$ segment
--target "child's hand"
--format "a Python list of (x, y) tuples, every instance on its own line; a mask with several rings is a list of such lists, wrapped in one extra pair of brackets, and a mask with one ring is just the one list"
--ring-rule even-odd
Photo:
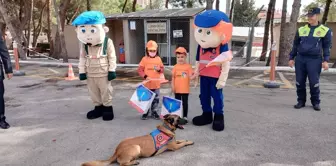
[(155, 66), (154, 65), (154, 69), (156, 72), (160, 72), (161, 71), (159, 67)]
[(197, 76), (196, 72), (195, 74), (194, 72), (190, 77), (191, 80), (194, 80)]

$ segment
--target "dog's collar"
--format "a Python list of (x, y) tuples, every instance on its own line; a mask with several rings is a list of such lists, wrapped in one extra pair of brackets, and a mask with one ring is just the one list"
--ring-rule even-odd
[(164, 122), (163, 127), (164, 127), (170, 131), (173, 132), (173, 128), (172, 130), (168, 125), (167, 126)]

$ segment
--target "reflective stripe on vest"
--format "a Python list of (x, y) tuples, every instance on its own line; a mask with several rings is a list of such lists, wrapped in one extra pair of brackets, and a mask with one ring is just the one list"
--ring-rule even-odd
[[(321, 25), (316, 28), (315, 29), (313, 35), (313, 37), (325, 37), (329, 29), (329, 28), (323, 25)], [(310, 31), (310, 27), (307, 25), (304, 26), (299, 28), (299, 36), (302, 37), (307, 37), (309, 35)]]

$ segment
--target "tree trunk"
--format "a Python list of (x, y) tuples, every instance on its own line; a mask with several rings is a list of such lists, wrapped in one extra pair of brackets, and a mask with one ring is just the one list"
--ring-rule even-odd
[(233, 17), (233, 13), (235, 2), (235, 0), (232, 0), (231, 3), (230, 13), (229, 17), (231, 22), (233, 23), (232, 19)]
[(322, 24), (325, 24), (327, 20), (329, 11), (330, 5), (332, 1), (333, 0), (327, 0), (326, 3), (326, 4), (323, 16), (322, 20)]
[[(281, 34), (280, 41), (279, 60), (278, 66), (286, 66), (288, 63), (289, 58), (289, 54), (291, 50), (296, 31), (297, 31), (297, 27), (296, 27), (301, 5), (301, 0), (294, 0), (292, 7), (292, 9), (290, 21), (289, 23), (284, 25), (284, 34)], [(288, 0), (283, 0), (286, 1)]]
[(169, 0), (166, 0), (165, 3), (165, 8), (168, 9)]
[(26, 52), (23, 46), (22, 45), (23, 43), (27, 43), (27, 41), (25, 36), (23, 33), (23, 29), (21, 29), (22, 25), (21, 24), (20, 26), (21, 22), (18, 18), (13, 15), (12, 11), (9, 13), (4, 2), (0, 0), (0, 12), (3, 17), (6, 24), (11, 34), (14, 39), (18, 44), (18, 49), (19, 55), (21, 59), (25, 60), (27, 59)]
[(214, 0), (206, 0), (206, 10), (210, 10), (213, 9), (213, 4)]
[[(274, 34), (273, 29), (274, 31), (273, 26), (274, 16), (275, 10), (275, 6), (276, 5), (272, 6), (272, 13), (271, 18), (270, 22), (271, 21), (270, 25), (271, 27), (270, 26), (271, 41), (271, 46), (273, 45), (274, 41)], [(271, 57), (272, 53), (272, 51), (270, 51), (269, 53), (269, 57), (268, 55), (266, 66), (269, 66), (270, 64)], [(276, 44), (278, 44), (277, 42)]]
[(132, 12), (135, 12), (136, 10), (136, 8), (137, 0), (133, 0), (132, 8)]
[(265, 61), (266, 57), (266, 54), (268, 50), (269, 33), (269, 29), (271, 16), (272, 14), (273, 6), (275, 6), (276, 0), (270, 0), (269, 3), (267, 13), (264, 29), (264, 33), (263, 42), (262, 52), (260, 57), (260, 61)]
[[(65, 42), (64, 33), (65, 14), (67, 6), (70, 0), (63, 1), (60, 5), (60, 9), (58, 9), (58, 7), (56, 3), (56, 0), (53, 0), (54, 4), (56, 20), (57, 20), (57, 30), (55, 38), (55, 46), (54, 55), (60, 56), (61, 54), (63, 58), (63, 62), (68, 62), (68, 58), (66, 46)], [(64, 23), (61, 22), (64, 17)], [(63, 14), (63, 18), (61, 18), (62, 16)]]
[(91, 11), (91, 5), (90, 0), (86, 0), (87, 4), (87, 10), (90, 11)]
[(38, 23), (36, 27), (35, 25), (35, 21), (33, 21), (34, 29), (33, 34), (34, 32), (33, 36), (33, 40), (32, 47), (36, 47), (38, 37), (40, 34), (42, 30), (43, 25), (41, 24), (43, 24), (42, 21), (44, 17), (43, 18), (44, 14), (44, 11), (47, 5), (48, 4), (45, 4), (42, 9), (40, 13)]
[(220, 0), (216, 0), (216, 10), (219, 10)]
[(150, 9), (153, 9), (152, 4), (152, 0), (150, 0)]
[(26, 46), (27, 50), (27, 55), (28, 57), (30, 52), (29, 48), (31, 36), (31, 26), (32, 22), (34, 25), (33, 16), (34, 4), (34, 0), (31, 0), (30, 15), (29, 14), (28, 29), (27, 42)]
[(122, 13), (124, 13), (128, 0), (125, 0), (122, 10)]
[(50, 9), (52, 8), (52, 5), (51, 0), (47, 0), (46, 2), (47, 6), (47, 36), (49, 44), (50, 49), (49, 56), (53, 54), (54, 48), (53, 42), (54, 43), (51, 36), (51, 28), (52, 30), (51, 23), (51, 13), (52, 13)]

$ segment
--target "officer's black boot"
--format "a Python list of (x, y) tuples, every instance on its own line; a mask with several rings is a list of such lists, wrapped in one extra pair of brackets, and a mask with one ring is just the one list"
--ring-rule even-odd
[(319, 104), (314, 104), (316, 105), (313, 105), (314, 110), (316, 111), (320, 111), (321, 109)]
[(5, 129), (11, 128), (10, 127), (10, 126), (6, 121), (6, 119), (5, 121), (6, 117), (2, 115), (0, 115), (0, 128)]
[(305, 107), (305, 103), (299, 102), (295, 105), (294, 106), (295, 109), (299, 109)]

